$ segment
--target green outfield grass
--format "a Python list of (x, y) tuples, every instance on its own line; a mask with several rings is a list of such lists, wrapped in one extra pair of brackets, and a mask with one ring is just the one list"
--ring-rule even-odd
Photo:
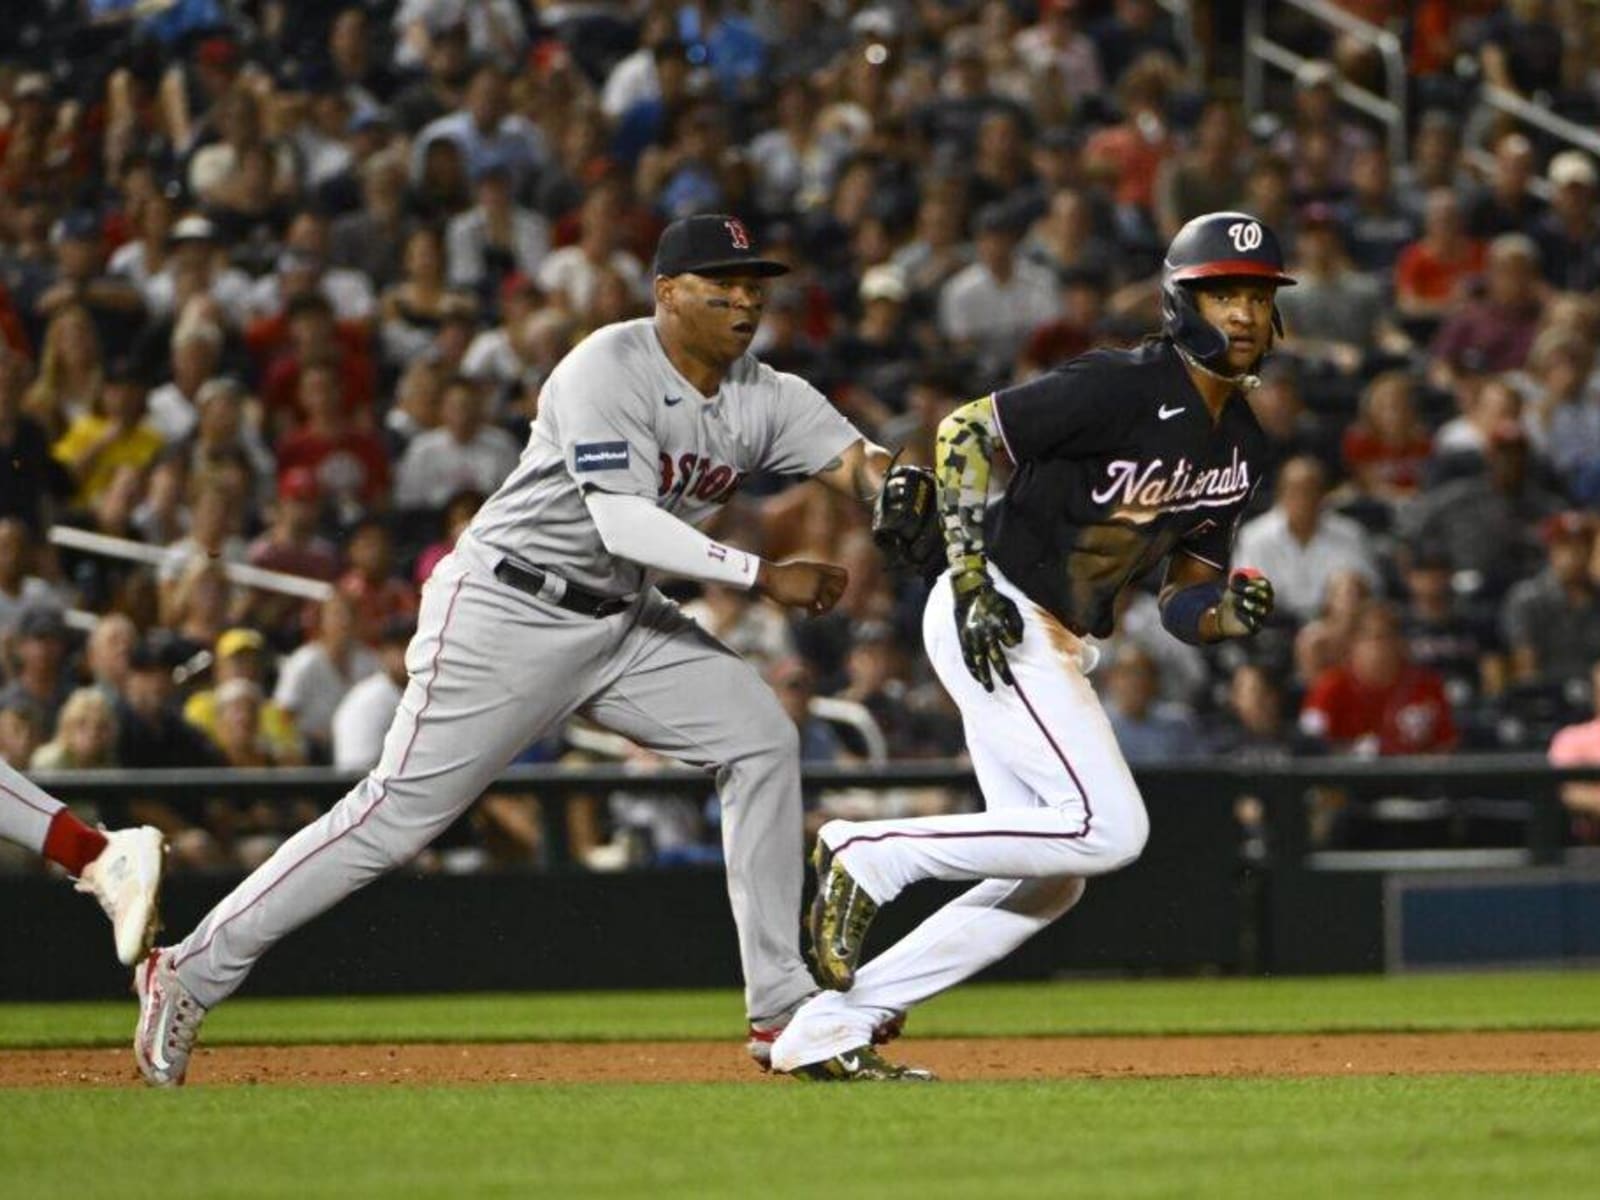
[[(1067, 982), (1048, 984), (972, 986), (956, 990), (916, 1012), (913, 1029), (917, 1036), (984, 1036), (1600, 1028), (1600, 971), (1436, 976)], [(316, 1042), (724, 1039), (738, 1035), (742, 1022), (740, 997), (732, 991), (664, 991), (266, 1000), (241, 997), (220, 1007), (206, 1022), (206, 1043)], [(134, 1011), (132, 999), (124, 1003), (0, 1005), (0, 1046), (120, 1044), (128, 1038)]]
[(428, 1088), (231, 1088), (168, 1094), (133, 1091), (9, 1093), (0, 1098), (0, 1192), (16, 1197), (513, 1197), (804, 1196), (847, 1197), (1258, 1196), (1568, 1197), (1593, 1193), (1595, 1146), (1600, 1143), (1600, 1079), (1579, 1077), (1435, 1077), (1270, 1081), (1128, 1081), (821, 1088), (797, 1084)]
[[(1080, 1080), (818, 1088), (780, 1079), (723, 1085), (236, 1086), (163, 1093), (140, 1089), (0, 1090), (0, 1197), (384, 1197), (780, 1197), (1113, 1196), (1296, 1197), (1574, 1196), (1594, 1193), (1600, 1130), (1600, 1075), (1262, 1079)], [(917, 1013), (911, 1032), (919, 1036), (1600, 1028), (1600, 972), (1438, 977), (1090, 982), (964, 988)], [(737, 1039), (742, 1007), (730, 991), (229, 1002), (207, 1020), (205, 1043), (241, 1042), (691, 1038)], [(129, 1004), (0, 1006), (0, 1044), (126, 1044), (135, 1010)]]

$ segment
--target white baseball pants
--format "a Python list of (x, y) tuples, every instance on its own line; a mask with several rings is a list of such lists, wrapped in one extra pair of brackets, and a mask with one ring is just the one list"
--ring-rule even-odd
[(37, 854), (41, 853), (53, 818), (64, 805), (6, 763), (0, 760), (0, 837)]
[(408, 683), (376, 768), (329, 812), (294, 835), (214, 909), (175, 950), (178, 976), (201, 1004), (210, 1007), (231, 994), (270, 945), (380, 875), (410, 860), (472, 804), (519, 750), (576, 712), (667, 756), (716, 770), (730, 899), (738, 931), (749, 1016), (757, 1021), (788, 1011), (815, 986), (799, 952), (799, 919), (804, 853), (797, 730), (754, 669), (652, 590), (627, 612), (597, 619), (546, 605), (494, 578), (498, 554), (465, 536), (424, 587), (416, 634), (407, 652)]
[(982, 881), (938, 911), (898, 943), (861, 967), (849, 993), (823, 991), (803, 1005), (773, 1047), (773, 1066), (786, 1071), (868, 1044), (874, 1028), (993, 964), (1071, 909), (1084, 892), (1086, 877), (1111, 872), (1137, 859), (1146, 841), (1149, 824), (1140, 795), (1085, 671), (1093, 669), (1096, 652), (995, 572), (996, 586), (1016, 602), (1024, 618), (1024, 640), (1006, 655), (1017, 685), (986, 692), (964, 667), (954, 621), (954, 603), (948, 573), (933, 588), (924, 615), (924, 639), (930, 661), (962, 713), (969, 751), (987, 808), (981, 813), (867, 822), (830, 821), (819, 834), (870, 897), (882, 905), (919, 878)]

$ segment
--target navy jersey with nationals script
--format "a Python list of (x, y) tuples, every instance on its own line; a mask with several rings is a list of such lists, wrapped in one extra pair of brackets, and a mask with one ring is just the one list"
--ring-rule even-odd
[(1160, 340), (1129, 350), (1094, 350), (1044, 376), (995, 394), (994, 408), (1001, 437), (1017, 468), (1001, 502), (992, 506), (985, 525), (989, 557), (1026, 594), (1076, 632), (1104, 637), (1112, 631), (1115, 595), (1176, 550), (1226, 571), (1237, 521), (1268, 460), (1265, 437), (1241, 393), (1230, 396), (1215, 424), (1172, 343)]

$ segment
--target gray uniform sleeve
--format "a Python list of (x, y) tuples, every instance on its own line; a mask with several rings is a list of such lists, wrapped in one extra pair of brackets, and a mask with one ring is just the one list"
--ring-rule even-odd
[(776, 388), (776, 402), (771, 411), (771, 422), (761, 467), (776, 474), (815, 475), (863, 436), (814, 386), (796, 376), (780, 372), (771, 372)]
[(650, 394), (639, 385), (632, 371), (593, 353), (583, 363), (573, 363), (557, 387), (549, 388), (542, 402), (550, 405), (553, 427), (569, 473), (580, 488), (657, 499), (660, 478), (659, 451)]

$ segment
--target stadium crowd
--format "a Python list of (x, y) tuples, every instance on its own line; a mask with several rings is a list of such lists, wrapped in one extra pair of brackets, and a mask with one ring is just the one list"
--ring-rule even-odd
[[(1336, 98), (1342, 80), (1374, 83), (1378, 65), (1357, 43), (1286, 29), (1307, 60), (1267, 112), (1245, 114), (1220, 84), (1227, 46), (1205, 45), (1209, 82), (1155, 0), (582, 0), (380, 0), (322, 5), (181, 0), (148, 17), (96, 2), (93, 23), (60, 16), (70, 5), (20, 3), (0, 38), (0, 758), (24, 768), (371, 765), (399, 696), (419, 585), (516, 459), (551, 365), (590, 329), (649, 312), (653, 241), (667, 220), (696, 211), (736, 211), (794, 271), (772, 289), (756, 354), (817, 384), (872, 437), (926, 463), (938, 420), (956, 403), (1100, 345), (1130, 344), (1158, 329), (1160, 250), (1188, 217), (1238, 207), (1267, 220), (1290, 247), (1299, 286), (1279, 295), (1288, 334), (1249, 398), (1279, 457), (1238, 534), (1235, 563), (1263, 568), (1278, 587), (1279, 617), (1258, 640), (1204, 653), (1162, 633), (1151, 588), (1131, 593), (1095, 680), (1134, 765), (1189, 757), (1539, 749), (1564, 762), (1600, 760), (1600, 520), (1600, 174), (1592, 157), (1512, 126), (1472, 99), (1489, 82), (1582, 121), (1600, 112), (1600, 19), (1586, 3), (1344, 0), (1353, 13), (1403, 29), (1415, 115), (1403, 162)], [(759, 664), (794, 716), (808, 762), (959, 755), (962, 731), (919, 651), (923, 581), (887, 576), (858, 513), (804, 482), (750, 479), (720, 517), (716, 535), (774, 556), (842, 561), (852, 582), (836, 614), (800, 622), (735, 590), (668, 586), (710, 630)], [(661, 859), (704, 856), (716, 806), (621, 793), (568, 806), (574, 850), (599, 864), (641, 842)], [(131, 784), (128, 818), (159, 823), (191, 865), (251, 863), (305, 819), (305, 809), (214, 800), (199, 814), (140, 799)], [(440, 855), (464, 863), (538, 858), (542, 827), (526, 799), (491, 795)], [(581, 724), (526, 759), (642, 757)], [(240, 581), (238, 563), (325, 584), (320, 601)], [(887, 803), (923, 812), (960, 798), (907, 791)], [(88, 549), (68, 528), (134, 544), (127, 554)], [(885, 801), (844, 793), (813, 798), (820, 812)], [(1574, 811), (1600, 813), (1593, 789), (1574, 788)]]

